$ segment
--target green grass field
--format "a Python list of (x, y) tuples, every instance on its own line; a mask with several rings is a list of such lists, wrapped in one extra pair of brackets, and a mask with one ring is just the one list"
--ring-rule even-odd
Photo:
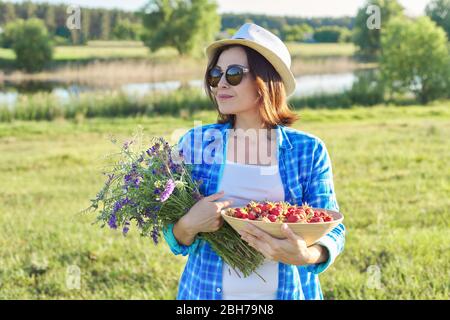
[[(118, 44), (114, 45), (99, 43), (99, 44), (83, 46), (56, 46), (54, 52), (54, 59), (56, 62), (61, 61), (75, 61), (82, 60), (103, 59), (126, 58), (148, 58), (166, 56), (176, 56), (176, 51), (171, 48), (163, 48), (154, 53), (150, 53), (148, 48), (144, 46), (122, 44), (122, 46)], [(0, 48), (0, 59), (9, 60), (15, 60), (15, 53), (10, 49)]]
[[(54, 61), (69, 61), (99, 59), (128, 58), (152, 58), (157, 59), (163, 57), (176, 57), (177, 53), (175, 49), (171, 48), (163, 48), (155, 52), (150, 53), (149, 49), (139, 42), (125, 41), (91, 41), (85, 46), (59, 46), (55, 47), (54, 56)], [(304, 58), (311, 58), (329, 56), (351, 56), (355, 49), (353, 44), (342, 43), (322, 44), (311, 44), (287, 43), (288, 47), (291, 53), (293, 58), (299, 57)], [(15, 53), (10, 49), (0, 48), (0, 59), (7, 60), (15, 60)]]
[[(141, 238), (132, 231), (126, 239), (119, 233), (90, 224), (96, 215), (81, 216), (76, 213), (87, 206), (103, 183), (102, 168), (104, 155), (115, 150), (109, 139), (110, 133), (121, 139), (127, 139), (141, 124), (146, 135), (162, 135), (168, 139), (175, 130), (186, 130), (194, 126), (193, 118), (183, 120), (171, 117), (96, 119), (72, 121), (0, 123), (0, 275), (0, 299), (174, 299), (186, 257), (174, 256), (165, 243), (155, 247), (150, 239)], [(450, 199), (450, 174), (448, 167), (450, 156), (450, 106), (448, 102), (430, 106), (355, 108), (344, 110), (300, 110), (301, 119), (294, 127), (317, 135), (326, 143), (332, 160), (337, 197), (345, 219), (347, 234), (345, 251), (320, 278), (326, 299), (449, 299), (450, 241), (449, 227)], [(71, 289), (66, 285), (68, 266), (79, 266), (81, 273), (81, 289)], [(205, 124), (215, 122), (215, 113), (207, 111), (194, 116)], [(372, 272), (374, 268), (380, 271), (379, 277)]]
[(309, 58), (332, 57), (349, 57), (353, 55), (356, 49), (356, 47), (351, 43), (287, 43), (287, 46), (290, 52), (293, 59), (300, 58)]

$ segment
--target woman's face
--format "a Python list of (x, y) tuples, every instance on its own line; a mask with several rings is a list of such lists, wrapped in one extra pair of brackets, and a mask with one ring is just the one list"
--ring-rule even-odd
[[(222, 114), (236, 114), (244, 112), (253, 111), (257, 111), (257, 100), (258, 100), (256, 84), (249, 72), (245, 73), (241, 82), (237, 86), (233, 86), (228, 83), (225, 78), (225, 73), (222, 77), (217, 87), (212, 88), (212, 92), (216, 99), (219, 109)], [(240, 47), (234, 47), (223, 51), (220, 55), (216, 65), (221, 68), (224, 73), (229, 65), (236, 64), (249, 68), (246, 54), (244, 49)], [(227, 95), (232, 97), (230, 98), (224, 98), (220, 95)]]

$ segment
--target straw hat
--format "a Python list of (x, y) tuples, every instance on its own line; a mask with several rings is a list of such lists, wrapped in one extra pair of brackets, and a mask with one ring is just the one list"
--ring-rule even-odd
[(216, 41), (210, 44), (205, 50), (209, 62), (211, 60), (216, 50), (223, 46), (233, 44), (240, 44), (251, 48), (255, 50), (263, 56), (270, 62), (281, 77), (284, 84), (287, 96), (290, 96), (295, 91), (296, 83), (294, 76), (290, 70), (291, 62), (291, 56), (286, 46), (280, 38), (264, 28), (253, 23), (246, 23), (229, 39), (225, 39)]

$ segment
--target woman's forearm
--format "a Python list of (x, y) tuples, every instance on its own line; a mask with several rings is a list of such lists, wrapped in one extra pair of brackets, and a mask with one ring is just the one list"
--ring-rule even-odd
[(176, 222), (173, 228), (173, 233), (176, 239), (180, 244), (188, 246), (192, 244), (194, 241), (197, 233), (192, 230), (183, 218), (182, 218)]
[(327, 248), (321, 245), (317, 244), (314, 245), (309, 247), (308, 248), (310, 254), (309, 263), (310, 264), (317, 264), (325, 262), (329, 259), (329, 253)]

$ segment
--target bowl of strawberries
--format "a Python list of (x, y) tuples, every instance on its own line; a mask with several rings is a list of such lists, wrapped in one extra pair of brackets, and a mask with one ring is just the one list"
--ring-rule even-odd
[(314, 208), (305, 203), (300, 206), (296, 205), (291, 205), (287, 202), (282, 201), (278, 202), (272, 202), (268, 201), (262, 202), (251, 201), (245, 207), (232, 207), (221, 210), (221, 214), (225, 221), (238, 232), (243, 229), (246, 223), (251, 223), (275, 237), (281, 239), (286, 238), (281, 230), (281, 224), (286, 223), (294, 233), (303, 237), (308, 246), (312, 245), (343, 221), (343, 216), (340, 212), (324, 209)]

